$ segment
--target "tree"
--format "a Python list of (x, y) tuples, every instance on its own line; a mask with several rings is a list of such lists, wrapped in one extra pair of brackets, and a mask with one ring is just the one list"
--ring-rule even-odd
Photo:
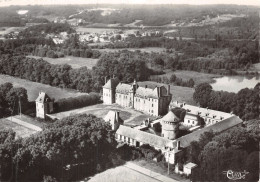
[(212, 91), (212, 86), (210, 84), (206, 83), (203, 83), (196, 86), (195, 91), (193, 95), (193, 99), (198, 103), (199, 103), (201, 107), (206, 107), (208, 106), (208, 102), (210, 98), (210, 95)]

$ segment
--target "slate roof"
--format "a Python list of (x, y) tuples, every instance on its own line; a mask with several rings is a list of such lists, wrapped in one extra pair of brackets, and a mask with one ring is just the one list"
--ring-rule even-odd
[(149, 97), (147, 98), (158, 98), (158, 87), (157, 87), (154, 89), (142, 87), (138, 87), (136, 91), (136, 95), (135, 96), (143, 98)]
[(187, 164), (182, 167), (185, 168), (191, 169), (197, 166), (197, 164), (191, 162), (187, 163)]
[(172, 122), (179, 122), (179, 118), (171, 111), (169, 111), (162, 119), (163, 121)]
[(105, 85), (104, 84), (103, 88), (111, 89), (115, 89), (119, 82), (118, 79), (114, 78), (110, 78), (112, 79), (109, 79)]
[(120, 125), (120, 126), (116, 132), (117, 134), (125, 136), (136, 140), (143, 143), (148, 144), (155, 147), (162, 149), (166, 147), (166, 146), (174, 148), (173, 147), (173, 141), (166, 138), (162, 137), (149, 133), (129, 127), (122, 125)]
[[(171, 101), (170, 106), (175, 107), (179, 107), (185, 109), (187, 112), (188, 113), (196, 115), (200, 114), (201, 117), (204, 117), (217, 119), (220, 120), (222, 116), (223, 118), (221, 119), (226, 119), (232, 116), (232, 114), (220, 111), (208, 109), (207, 108), (203, 108), (196, 106), (190, 105), (183, 103)], [(216, 117), (213, 117), (214, 116)]]
[(52, 101), (50, 97), (44, 92), (40, 92), (39, 95), (35, 101), (40, 103), (44, 103)]
[(205, 132), (209, 132), (211, 130), (214, 132), (222, 132), (228, 129), (238, 125), (242, 123), (243, 122), (239, 117), (234, 115), (234, 116), (231, 117), (227, 119), (217, 122), (217, 123), (193, 132), (189, 134), (184, 136), (177, 139), (176, 140), (176, 141), (180, 141), (180, 146), (184, 148), (188, 147), (192, 141), (198, 141), (200, 137), (201, 134)]
[(127, 93), (131, 91), (132, 90), (132, 86), (130, 84), (120, 83), (119, 83), (116, 88), (116, 92), (119, 93)]
[(118, 111), (114, 111), (113, 110), (109, 111), (107, 115), (104, 117), (104, 120), (107, 122), (111, 122), (109, 123), (114, 124), (118, 122), (119, 123), (123, 124), (123, 121), (120, 117)]

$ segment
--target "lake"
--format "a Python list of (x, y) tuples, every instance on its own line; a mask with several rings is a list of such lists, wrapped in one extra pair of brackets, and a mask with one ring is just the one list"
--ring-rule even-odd
[(211, 84), (213, 90), (220, 91), (222, 90), (225, 91), (237, 93), (240, 90), (244, 88), (254, 88), (256, 84), (260, 82), (260, 76), (239, 76), (223, 76), (225, 77), (215, 78), (214, 77), (215, 82)]

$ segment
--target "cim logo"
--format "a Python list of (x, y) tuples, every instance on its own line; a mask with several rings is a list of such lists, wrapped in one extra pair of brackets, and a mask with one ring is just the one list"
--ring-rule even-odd
[(222, 171), (224, 172), (222, 173), (226, 175), (228, 179), (233, 180), (245, 179), (246, 174), (250, 173), (244, 170), (243, 172), (238, 172), (230, 170), (227, 171)]

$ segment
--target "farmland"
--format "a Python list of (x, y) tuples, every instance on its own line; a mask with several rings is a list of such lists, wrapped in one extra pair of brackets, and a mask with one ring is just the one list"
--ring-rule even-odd
[(189, 79), (193, 79), (195, 83), (195, 85), (206, 82), (206, 83), (210, 83), (214, 82), (214, 78), (221, 77), (220, 75), (214, 74), (200, 73), (202, 72), (191, 71), (179, 70), (175, 71), (165, 70), (166, 74), (160, 76), (167, 76), (169, 79), (172, 74), (173, 74), (177, 75), (175, 76), (184, 80), (184, 81), (188, 81)]
[(75, 69), (86, 66), (87, 68), (92, 69), (93, 66), (95, 66), (98, 60), (99, 59), (87, 58), (75, 57), (71, 56), (67, 56), (63, 58), (52, 58), (44, 57), (44, 58), (36, 56), (27, 56), (29, 57), (38, 59), (41, 58), (46, 61), (50, 63), (51, 64), (67, 64), (71, 66), (71, 67)]
[(125, 50), (131, 51), (135, 52), (133, 51), (138, 51), (150, 53), (153, 52), (158, 53), (165, 52), (166, 50), (165, 48), (157, 47), (148, 47), (144, 48), (130, 48), (114, 49), (107, 49), (109, 48), (103, 49), (97, 49), (98, 51), (103, 52), (113, 52)]
[(50, 97), (55, 98), (55, 100), (58, 100), (62, 98), (74, 97), (86, 94), (84, 93), (82, 93), (72, 90), (58, 88), (43, 84), (30, 81), (18, 78), (0, 74), (0, 84), (2, 84), (8, 82), (12, 83), (14, 86), (15, 87), (23, 87), (27, 89), (28, 96), (28, 100), (30, 101), (34, 101), (37, 97), (40, 91), (46, 92)]

